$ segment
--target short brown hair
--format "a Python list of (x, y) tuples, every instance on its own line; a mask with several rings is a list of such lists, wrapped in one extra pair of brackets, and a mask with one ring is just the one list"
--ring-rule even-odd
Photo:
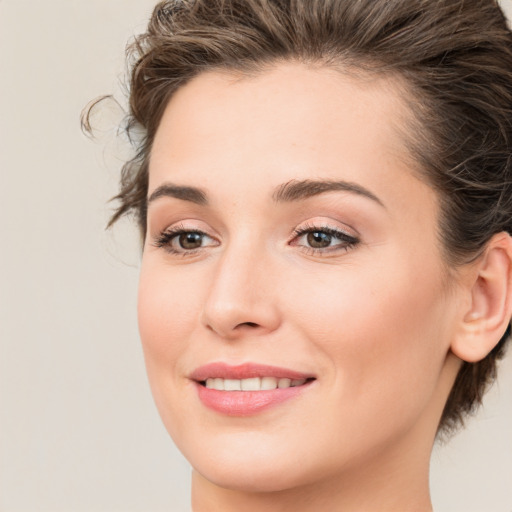
[[(128, 134), (136, 126), (143, 129), (144, 138), (137, 148), (137, 156), (123, 166), (120, 191), (115, 198), (119, 203), (109, 226), (125, 214), (135, 214), (144, 237), (146, 228), (146, 204), (150, 150), (165, 107), (176, 90), (203, 71), (224, 69), (242, 72), (254, 72), (284, 60), (348, 67), (369, 73), (390, 74), (403, 78), (414, 100), (408, 102), (417, 124), (407, 143), (427, 182), (438, 192), (441, 202), (440, 234), (448, 263), (453, 266), (466, 262), (480, 253), (493, 234), (504, 231), (512, 234), (512, 36), (498, 2), (490, 0), (174, 0), (161, 2), (155, 7), (146, 33), (138, 36), (129, 48), (131, 61), (130, 109), (127, 127)], [(502, 356), (510, 331), (510, 325), (501, 341), (485, 359), (476, 363), (463, 363), (445, 407), (439, 429), (453, 431), (480, 402), (485, 390), (496, 374), (496, 361)]]

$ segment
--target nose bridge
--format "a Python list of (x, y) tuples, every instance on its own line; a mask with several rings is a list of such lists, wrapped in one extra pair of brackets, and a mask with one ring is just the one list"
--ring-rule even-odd
[(279, 323), (276, 305), (273, 299), (273, 277), (271, 259), (263, 244), (250, 236), (241, 236), (228, 244), (216, 262), (210, 288), (204, 307), (204, 321), (207, 326), (218, 334), (224, 337), (236, 337), (249, 328), (253, 334), (273, 331)]

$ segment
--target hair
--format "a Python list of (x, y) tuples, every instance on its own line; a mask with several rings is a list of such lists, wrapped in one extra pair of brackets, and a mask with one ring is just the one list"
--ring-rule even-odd
[[(440, 200), (440, 237), (446, 260), (451, 267), (468, 262), (482, 252), (492, 235), (504, 231), (512, 234), (512, 36), (503, 13), (496, 0), (174, 0), (161, 2), (155, 7), (146, 33), (137, 36), (128, 49), (130, 68), (129, 111), (126, 127), (127, 134), (142, 129), (143, 137), (136, 145), (136, 156), (122, 168), (119, 194), (114, 198), (119, 203), (109, 223), (109, 227), (127, 213), (135, 216), (145, 238), (149, 159), (152, 146), (163, 112), (175, 91), (204, 71), (258, 72), (285, 60), (358, 71), (372, 75), (397, 77), (404, 82), (409, 93), (408, 105), (415, 121), (413, 129), (408, 131), (406, 143), (424, 178), (437, 193)], [(476, 363), (463, 362), (442, 415), (438, 432), (453, 432), (481, 402), (483, 394), (495, 377), (497, 360), (503, 356), (511, 326), (488, 357)], [(89, 129), (90, 108), (82, 119), (85, 129)]]

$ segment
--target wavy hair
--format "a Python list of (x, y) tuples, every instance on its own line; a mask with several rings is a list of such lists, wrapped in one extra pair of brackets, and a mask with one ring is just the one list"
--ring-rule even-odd
[[(144, 134), (136, 148), (136, 156), (122, 168), (119, 194), (114, 198), (118, 203), (108, 226), (127, 214), (135, 215), (144, 238), (146, 229), (146, 201), (148, 189), (148, 163), (153, 141), (165, 108), (175, 91), (202, 72), (216, 70), (256, 73), (275, 63), (290, 60), (401, 78), (410, 94), (409, 107), (416, 123), (407, 134), (407, 144), (422, 176), (439, 195), (441, 208), (440, 236), (448, 264), (454, 266), (469, 261), (481, 252), (493, 234), (504, 231), (512, 234), (512, 36), (498, 3), (493, 0), (174, 0), (161, 2), (155, 7), (146, 32), (135, 39), (128, 49), (130, 67), (129, 114), (126, 129), (129, 134), (135, 127)], [(486, 359), (475, 363), (463, 363), (445, 407), (438, 431), (455, 430), (476, 407), (496, 373), (496, 362), (503, 354), (511, 326)], [(90, 129), (88, 110), (82, 119), (85, 130)]]

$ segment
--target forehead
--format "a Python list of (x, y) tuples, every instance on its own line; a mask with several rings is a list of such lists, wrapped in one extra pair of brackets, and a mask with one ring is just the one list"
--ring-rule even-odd
[(292, 174), (295, 179), (308, 178), (313, 173), (319, 176), (343, 170), (345, 180), (359, 176), (361, 167), (368, 172), (390, 160), (405, 161), (408, 157), (401, 133), (409, 114), (402, 99), (404, 90), (396, 80), (344, 73), (331, 69), (286, 63), (249, 77), (225, 72), (204, 72), (177, 91), (167, 106), (153, 145), (150, 163), (150, 191), (170, 173), (178, 180), (182, 176), (190, 181), (196, 178), (204, 184), (215, 184), (215, 178), (231, 169), (234, 178), (265, 176), (271, 182), (286, 177), (276, 173), (278, 169)]
[(423, 254), (427, 252), (440, 256), (442, 244), (439, 234), (439, 196), (418, 174), (406, 148), (406, 132), (410, 115), (401, 86), (383, 78), (358, 77), (328, 69), (289, 64), (280, 66), (249, 78), (220, 73), (205, 73), (179, 89), (167, 106), (155, 139), (149, 167), (149, 196), (167, 183), (200, 190), (208, 200), (208, 211), (227, 225), (246, 227), (261, 219), (259, 226), (278, 225), (283, 221), (282, 212), (314, 209), (311, 204), (297, 202), (289, 208), (274, 203), (275, 193), (285, 184), (296, 181), (342, 181), (366, 190), (385, 207), (352, 194), (332, 196), (342, 210), (360, 218), (372, 218), (372, 226), (380, 226), (379, 244), (386, 238), (398, 240), (403, 247), (413, 245)]

